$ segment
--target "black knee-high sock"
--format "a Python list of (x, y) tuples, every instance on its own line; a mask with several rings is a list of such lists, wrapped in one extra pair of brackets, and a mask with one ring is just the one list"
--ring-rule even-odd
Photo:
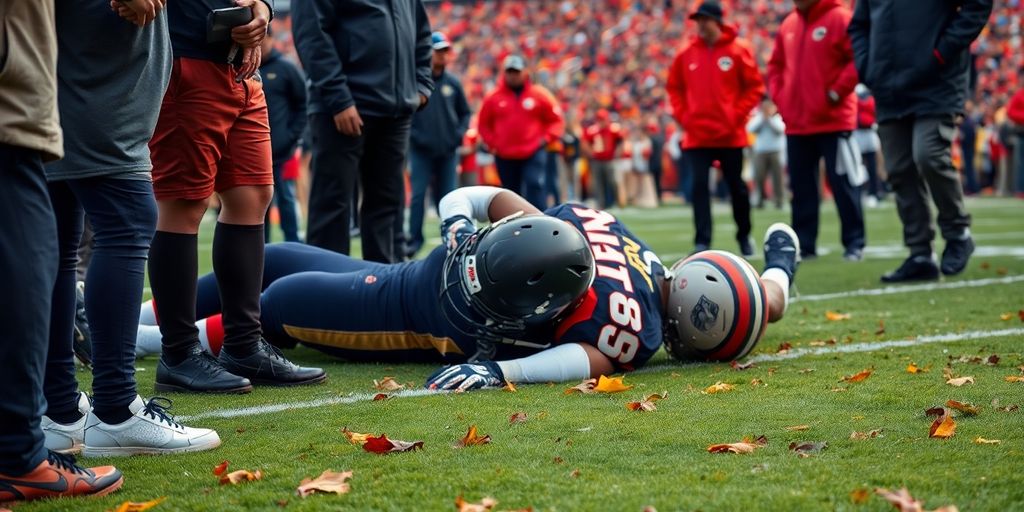
[(198, 270), (198, 235), (157, 231), (152, 242), (149, 255), (149, 276), (158, 316), (163, 345), (163, 359), (172, 365), (180, 363), (194, 347), (199, 346), (198, 331), (196, 327), (196, 301)]
[(223, 324), (225, 334), (223, 349), (235, 357), (244, 357), (254, 353), (262, 333), (260, 322), (260, 299), (264, 266), (264, 225), (238, 225), (219, 222), (216, 227), (212, 249), (213, 267), (218, 284), (221, 301)]

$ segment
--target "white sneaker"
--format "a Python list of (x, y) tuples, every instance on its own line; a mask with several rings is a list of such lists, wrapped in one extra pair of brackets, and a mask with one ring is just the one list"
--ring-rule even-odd
[(81, 450), (84, 438), (87, 418), (92, 409), (92, 405), (86, 393), (79, 391), (78, 409), (83, 415), (78, 421), (68, 424), (57, 423), (44, 415), (41, 420), (41, 425), (45, 438), (45, 447), (50, 450), (64, 454), (75, 454)]
[(216, 432), (210, 429), (192, 428), (176, 423), (167, 412), (171, 404), (170, 400), (160, 397), (154, 397), (145, 402), (140, 395), (128, 407), (133, 413), (133, 417), (120, 424), (112, 425), (101, 422), (94, 414), (89, 414), (85, 429), (84, 445), (82, 449), (83, 456), (124, 456), (140, 454), (166, 454), (205, 451), (217, 447), (222, 443)]

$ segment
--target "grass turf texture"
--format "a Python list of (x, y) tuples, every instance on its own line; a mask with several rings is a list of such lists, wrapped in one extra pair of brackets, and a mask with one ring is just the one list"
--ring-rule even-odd
[[(279, 510), (285, 500), (287, 510), (450, 510), (457, 495), (474, 502), (488, 495), (499, 499), (498, 509), (532, 507), (536, 510), (639, 510), (648, 505), (664, 510), (887, 510), (892, 507), (873, 494), (864, 504), (851, 503), (851, 490), (906, 487), (929, 508), (955, 503), (962, 510), (1007, 510), (1024, 508), (1024, 383), (1005, 383), (1004, 376), (1022, 374), (1022, 334), (968, 341), (949, 341), (867, 352), (817, 355), (762, 363), (748, 371), (734, 371), (727, 364), (671, 365), (663, 351), (649, 364), (654, 369), (626, 375), (632, 390), (614, 395), (564, 396), (568, 384), (519, 386), (516, 393), (495, 390), (332, 405), (250, 416), (194, 419), (189, 424), (217, 429), (225, 444), (215, 451), (177, 456), (83, 460), (89, 465), (115, 463), (127, 477), (122, 490), (108, 497), (82, 501), (61, 500), (21, 505), (20, 511), (111, 509), (125, 500), (142, 501), (168, 496), (155, 510)], [(793, 303), (783, 321), (771, 326), (754, 354), (773, 354), (784, 341), (799, 349), (834, 337), (838, 344), (907, 339), (912, 336), (1024, 327), (1016, 314), (1024, 305), (1024, 283)], [(259, 388), (247, 396), (203, 396), (171, 394), (176, 415), (197, 415), (220, 409), (299, 402), (375, 392), (371, 381), (389, 375), (417, 389), (434, 366), (346, 364), (301, 347), (286, 354), (299, 363), (324, 365), (331, 375), (326, 385), (292, 389)], [(879, 287), (878, 276), (901, 262), (900, 226), (891, 202), (866, 213), (870, 244), (865, 262), (842, 262), (834, 207), (823, 206), (820, 245), (830, 253), (801, 265), (796, 282), (801, 295)], [(1020, 200), (970, 200), (979, 251), (964, 274), (945, 282), (1024, 275), (1024, 225)], [(667, 206), (656, 211), (624, 211), (619, 216), (662, 255), (667, 266), (693, 246), (690, 210)], [(949, 440), (930, 439), (924, 410), (950, 399), (981, 405), (978, 417), (956, 416), (957, 434)], [(341, 428), (425, 443), (424, 451), (378, 456), (347, 443)], [(318, 476), (324, 469), (355, 471), (350, 494), (297, 498), (295, 488), (303, 478)], [(957, 388), (945, 384), (941, 370), (951, 357), (1000, 355), (998, 366), (954, 362), (956, 376), (974, 376), (976, 383)], [(263, 470), (263, 481), (220, 487), (211, 472), (225, 458), (233, 469)], [(764, 434), (770, 443), (750, 455), (708, 454), (706, 446)], [(716, 209), (716, 248), (736, 251), (728, 210)], [(670, 393), (654, 413), (628, 412), (624, 403), (664, 389)], [(471, 423), (494, 438), (490, 445), (452, 449)], [(828, 441), (827, 450), (802, 459), (786, 447), (793, 441)], [(140, 392), (151, 396), (156, 362), (152, 358), (138, 362)], [(755, 212), (755, 234), (789, 214), (766, 210)], [(719, 380), (737, 386), (731, 393), (704, 395), (700, 391)], [(863, 382), (849, 384), (838, 380), (872, 366), (875, 373)], [(850, 441), (850, 432), (883, 429), (883, 438)], [(826, 321), (826, 309), (851, 314), (849, 321)], [(932, 367), (928, 373), (907, 374), (909, 362)], [(526, 423), (509, 425), (509, 416), (520, 411), (528, 414)], [(1022, 405), (1021, 411), (1000, 412), (991, 403)], [(1003, 441), (997, 445), (973, 444), (978, 436)], [(82, 389), (89, 389), (90, 374), (79, 371)], [(203, 235), (206, 252), (212, 230), (208, 224)], [(809, 425), (809, 431), (786, 431), (793, 425)], [(761, 379), (767, 386), (751, 387), (750, 380)], [(885, 333), (875, 334), (884, 319)]]

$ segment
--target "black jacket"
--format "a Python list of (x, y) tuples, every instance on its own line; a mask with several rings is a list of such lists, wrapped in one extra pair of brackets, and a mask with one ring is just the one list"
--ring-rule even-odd
[(463, 137), (468, 128), (471, 115), (470, 109), (462, 87), (458, 80), (448, 72), (444, 72), (438, 77), (433, 77), (435, 84), (435, 93), (429, 103), (412, 117), (411, 143), (418, 151), (435, 156), (451, 155), (461, 146)]
[(295, 46), (309, 80), (309, 112), (334, 115), (355, 104), (361, 116), (392, 117), (410, 116), (419, 106), (419, 94), (429, 98), (434, 86), (431, 77), (431, 28), (421, 0), (293, 0), (291, 4)]
[(275, 164), (285, 161), (292, 155), (302, 136), (306, 125), (306, 103), (307, 99), (305, 81), (301, 72), (296, 65), (284, 58), (282, 54), (276, 50), (272, 50), (269, 55), (263, 57), (260, 69), (268, 110), (271, 138), (273, 160)]
[(992, 9), (993, 0), (858, 0), (848, 29), (855, 56), (855, 64), (861, 81), (869, 87), (875, 97), (879, 122), (915, 115), (962, 113), (968, 89), (970, 58), (970, 45), (985, 25)]

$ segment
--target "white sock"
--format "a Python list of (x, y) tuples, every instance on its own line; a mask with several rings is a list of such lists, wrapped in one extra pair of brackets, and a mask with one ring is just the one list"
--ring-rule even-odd
[(781, 313), (784, 313), (788, 305), (789, 299), (790, 280), (788, 274), (780, 268), (767, 268), (761, 276), (761, 279), (774, 282), (778, 284), (782, 290), (784, 299), (783, 308)]
[(507, 361), (501, 361), (497, 363), (507, 381), (512, 382), (534, 383), (543, 382), (560, 382), (579, 379), (585, 379), (590, 377), (590, 362), (586, 350), (577, 343), (569, 343), (551, 348), (524, 358)]
[(155, 310), (152, 299), (142, 303), (140, 311), (139, 322), (140, 325), (154, 326), (158, 324)]
[[(150, 355), (162, 353), (162, 336), (158, 326), (154, 325), (143, 325), (139, 325), (136, 344), (136, 357), (141, 358)], [(199, 338), (202, 348), (208, 352), (211, 352), (207, 331), (206, 318), (198, 321), (196, 325), (199, 330)]]

